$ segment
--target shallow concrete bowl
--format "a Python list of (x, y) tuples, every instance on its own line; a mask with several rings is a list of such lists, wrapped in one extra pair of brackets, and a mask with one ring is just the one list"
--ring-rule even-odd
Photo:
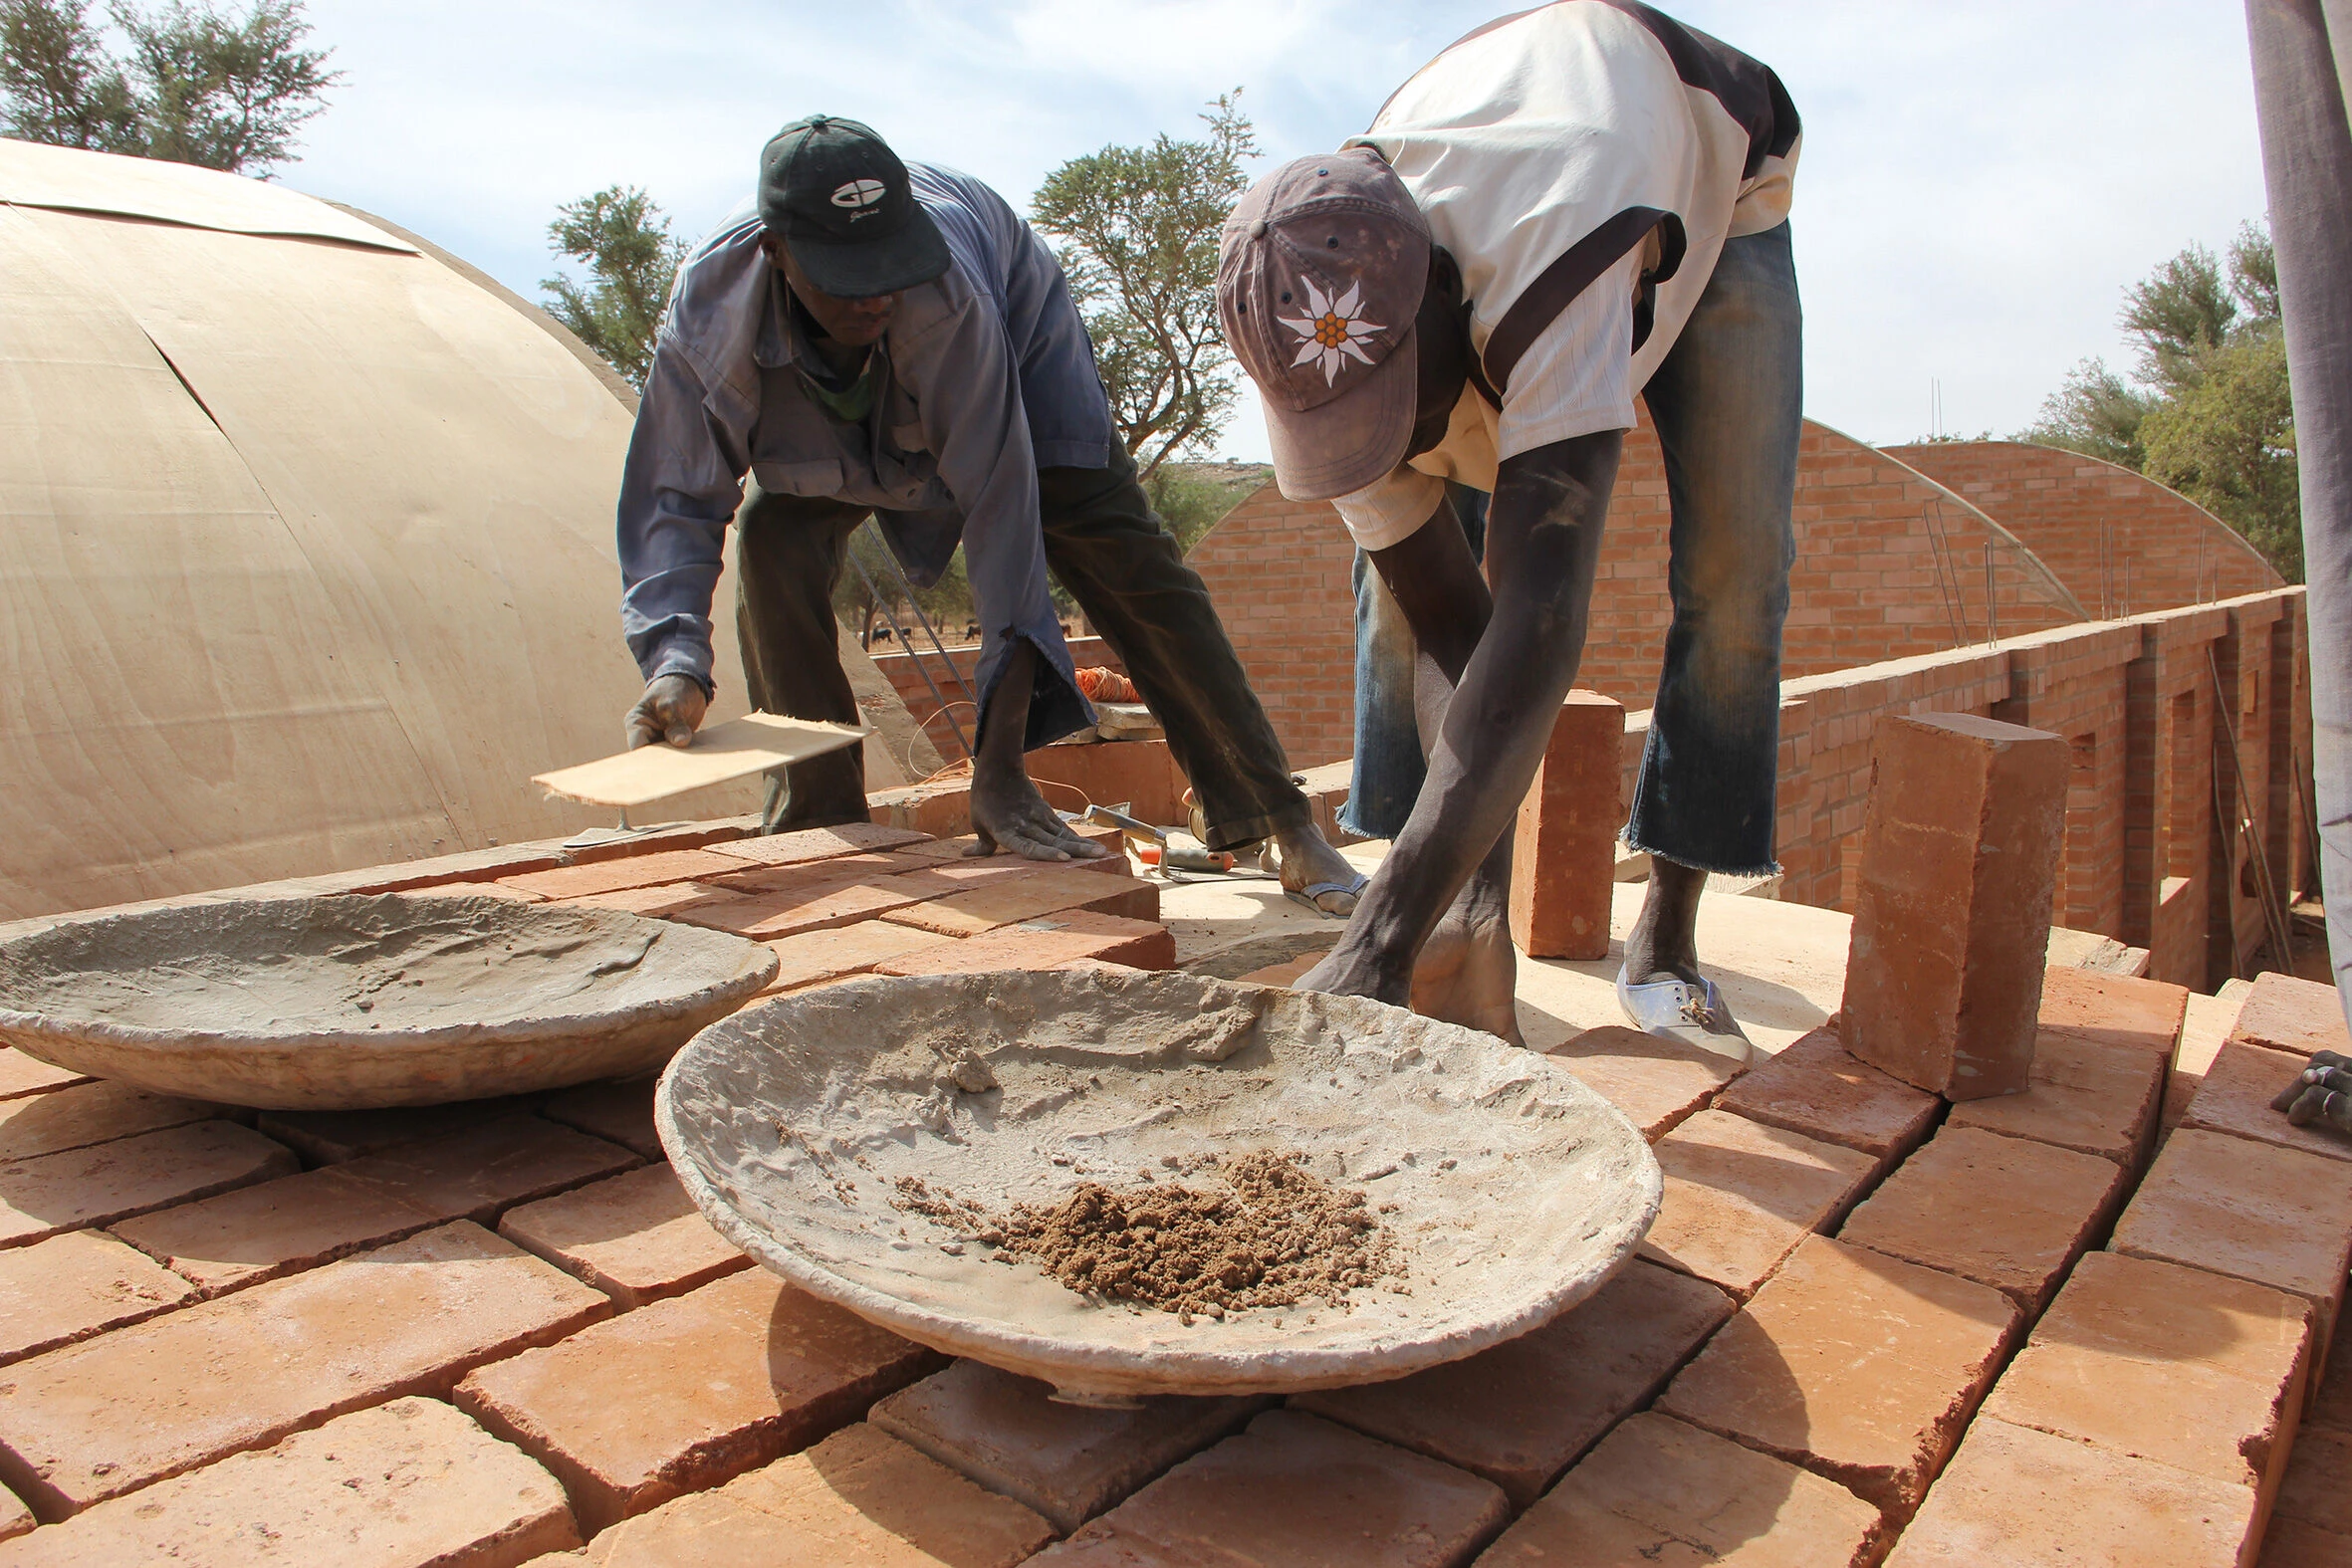
[[(1280, 1393), (1383, 1380), (1456, 1359), (1531, 1330), (1598, 1287), (1646, 1234), (1661, 1201), (1661, 1173), (1639, 1132), (1559, 1063), (1481, 1033), (1360, 999), (1294, 993), (1183, 974), (990, 973), (852, 982), (757, 1006), (704, 1031), (673, 1059), (656, 1092), (656, 1126), (687, 1191), (727, 1238), (793, 1283), (930, 1347), (1052, 1383), (1065, 1399), (1113, 1403), (1145, 1394)], [(1300, 1151), (1328, 1182), (1365, 1192), (1404, 1261), (1403, 1288), (1358, 1287), (1338, 1306), (1311, 1304), (1195, 1317), (1080, 1296), (1041, 1270), (899, 1206), (906, 1178), (998, 1214), (1018, 1203), (1052, 1204), (1088, 1179), (1123, 1188), (1255, 1150)], [(1213, 1170), (1175, 1179), (1213, 1186)]]
[(593, 907), (554, 907), (483, 895), (391, 894), (227, 902), (155, 909), (65, 923), (0, 945), (0, 1042), (61, 1067), (162, 1092), (269, 1109), (339, 1110), (434, 1104), (545, 1089), (655, 1070), (698, 1030), (742, 1006), (776, 976), (776, 954), (739, 937)]

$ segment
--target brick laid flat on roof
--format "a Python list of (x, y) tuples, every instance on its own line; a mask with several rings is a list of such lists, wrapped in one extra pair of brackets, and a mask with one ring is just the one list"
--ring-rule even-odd
[(2179, 1037), (2190, 996), (2186, 987), (2146, 979), (2101, 973), (2056, 964), (2046, 970), (2037, 1021), (2041, 1029), (2068, 1033), (2102, 1043), (2135, 1047), (2169, 1060)]
[(628, 1150), (535, 1116), (515, 1115), (464, 1132), (354, 1160), (343, 1170), (442, 1219), (468, 1219), (489, 1227), (503, 1211), (639, 1165), (639, 1156)]
[(688, 881), (742, 869), (743, 861), (712, 849), (690, 848), (659, 851), (585, 864), (576, 864), (496, 878), (501, 885), (536, 894), (550, 900), (575, 899), (617, 890)]
[(509, 1211), (498, 1228), (501, 1234), (610, 1295), (625, 1310), (686, 1291), (750, 1265), (751, 1259), (709, 1226), (667, 1164), (650, 1165)]
[(233, 1122), (203, 1121), (0, 1166), (0, 1246), (25, 1244), (65, 1232), (108, 1223), (287, 1174), (299, 1168), (291, 1151)]
[(2352, 1038), (2348, 1038), (2340, 999), (2334, 987), (2272, 972), (2257, 976), (2238, 1013), (2232, 1038), (2305, 1057), (2321, 1049), (2352, 1055)]
[(786, 888), (754, 894), (740, 903), (684, 912), (679, 918), (688, 923), (733, 933), (762, 942), (858, 923), (897, 911), (918, 896), (914, 891), (878, 885), (892, 878), (802, 881)]
[(564, 1091), (548, 1101), (540, 1111), (548, 1119), (623, 1147), (649, 1160), (664, 1159), (653, 1119), (652, 1103), (656, 1077), (644, 1077), (625, 1081), (603, 1080)]
[(1717, 1091), (1740, 1075), (1743, 1069), (1722, 1055), (1628, 1027), (1609, 1025), (1587, 1030), (1546, 1051), (1618, 1109), (1652, 1142), (1708, 1103)]
[(1529, 1334), (1477, 1355), (1391, 1382), (1292, 1396), (1291, 1405), (1475, 1472), (1500, 1485), (1516, 1506), (1524, 1507), (1619, 1418), (1645, 1404), (1735, 1309), (1733, 1301), (1712, 1284), (1637, 1259), (1627, 1264), (1595, 1294)]
[(802, 1454), (785, 1457), (709, 1491), (683, 1496), (600, 1533), (584, 1557), (597, 1568), (677, 1568), (688, 1563), (760, 1568), (1013, 1568), (1053, 1538), (1053, 1528), (1029, 1508), (990, 1492), (866, 1424), (848, 1427)]
[(1990, 1287), (1813, 1236), (1669, 1386), (1656, 1409), (1829, 1476), (1899, 1519), (1918, 1503), (1997, 1372), (2019, 1315), (2013, 1302)]
[(2138, 1169), (2152, 1146), (2167, 1076), (2167, 1059), (2137, 1046), (2106, 1043), (2080, 1035), (2044, 1030), (2038, 1038), (2027, 1089), (2023, 1093), (1956, 1104), (1946, 1124), (1951, 1128), (1974, 1127), (2095, 1155)]
[(2128, 1172), (2115, 1161), (2028, 1140), (1950, 1124), (1900, 1166), (1838, 1231), (1839, 1239), (2001, 1289), (2032, 1313), (2039, 1310), (2073, 1261), (2105, 1227), (2128, 1186)]
[(1868, 1561), (1879, 1530), (1879, 1510), (1830, 1480), (1664, 1416), (1639, 1413), (1627, 1419), (1478, 1560), (1478, 1568), (1647, 1568), (1654, 1564), (1728, 1564), (1735, 1568), (1842, 1568)]
[(2253, 1524), (2253, 1490), (1981, 1417), (1887, 1559), (1887, 1568), (2228, 1568), (2237, 1563)]
[(770, 990), (780, 992), (868, 972), (885, 963), (938, 946), (951, 940), (939, 934), (871, 919), (828, 930), (810, 932), (768, 943), (780, 960), (779, 973)]
[(755, 1467), (859, 1417), (874, 1400), (936, 1367), (939, 1357), (754, 1268), (636, 1310), (562, 1343), (484, 1368), (457, 1387), (457, 1405), (549, 1465), (563, 1479), (584, 1526), (593, 1529)]
[(1887, 1167), (1927, 1137), (1942, 1104), (1937, 1096), (1911, 1086), (1846, 1053), (1834, 1028), (1826, 1026), (1809, 1031), (1771, 1058), (1760, 1062), (1716, 1097), (1716, 1107), (1757, 1121), (1871, 1154)]
[(2341, 1305), (2352, 1246), (2344, 1216), (2352, 1213), (2352, 1164), (2198, 1129), (2172, 1133), (2116, 1227), (2110, 1250), (2186, 1264), (2298, 1294), (2319, 1308), (2319, 1343), (2328, 1344)]
[(36, 1095), (0, 1102), (0, 1162), (16, 1161), (83, 1148), (143, 1133), (216, 1118), (241, 1119), (231, 1108), (200, 1101), (150, 1094), (111, 1081), (94, 1080)]
[[(774, 865), (745, 865), (712, 879), (703, 885), (753, 896), (792, 892), (843, 882), (887, 883), (895, 880), (903, 873), (931, 863), (893, 853), (855, 853), (820, 861)], [(952, 887), (940, 887), (936, 892), (953, 891)]]
[(772, 866), (826, 859), (856, 853), (892, 849), (929, 841), (923, 833), (872, 823), (848, 823), (835, 826), (741, 838), (712, 846), (713, 851), (739, 862)]
[(1077, 908), (1128, 919), (1157, 921), (1159, 889), (1153, 884), (1125, 875), (1107, 877), (1082, 865), (1044, 866), (1022, 875), (923, 902), (911, 902), (882, 917), (891, 922), (958, 937), (970, 937), (1015, 923)]
[(569, 1334), (611, 1310), (604, 1296), (471, 1224), (460, 1223), (315, 1270), (193, 1306), (20, 1363), (0, 1383), (0, 1478), (52, 1518), (278, 1438), (323, 1419), (404, 1395), (445, 1391), (475, 1365)]
[(1264, 1399), (1153, 1397), (1130, 1409), (1084, 1407), (1056, 1402), (1049, 1386), (968, 1360), (961, 1361), (890, 1396), (873, 1407), (867, 1419), (876, 1427), (991, 1490), (1020, 1501), (1064, 1533), (1074, 1530), (1180, 1460), (1235, 1432), (1270, 1403)]
[(515, 1564), (580, 1543), (560, 1486), (545, 1470), (438, 1400), (404, 1398), (285, 1439), (270, 1449), (243, 1454), (94, 1507), (0, 1550), (0, 1568), (102, 1568), (156, 1562), (312, 1565), (386, 1564)]
[(12, 1099), (96, 1080), (83, 1075), (37, 1060), (17, 1048), (0, 1048), (0, 1100)]
[(2129, 1457), (2154, 1459), (2218, 1479), (2257, 1487), (2266, 1495), (2277, 1485), (2304, 1393), (2312, 1309), (2300, 1297), (2179, 1265), (2093, 1252), (2082, 1259), (1983, 1407), (1986, 1415), (2091, 1444)]
[(614, 890), (562, 900), (563, 905), (613, 909), (659, 918), (688, 919), (700, 912), (715, 912), (722, 918), (730, 908), (738, 908), (749, 902), (750, 894), (730, 888), (703, 882), (675, 882)]
[(1036, 1560), (1044, 1568), (1188, 1568), (1197, 1564), (1277, 1563), (1310, 1568), (1448, 1568), (1465, 1563), (1506, 1522), (1510, 1510), (1501, 1489), (1476, 1476), (1303, 1414), (1280, 1409), (1257, 1417), (1246, 1431), (1187, 1460)]
[(2229, 1041), (2221, 1047), (2179, 1124), (2183, 1127), (2220, 1132), (2343, 1161), (2352, 1161), (2352, 1139), (2322, 1123), (2297, 1128), (2283, 1112), (2271, 1109), (2272, 1098), (2297, 1081), (2307, 1058), (2240, 1041)]
[(335, 1166), (283, 1177), (114, 1224), (114, 1232), (214, 1294), (257, 1283), (419, 1232), (446, 1218)]
[(77, 1231), (25, 1247), (0, 1250), (0, 1362), (10, 1362), (181, 1304), (195, 1293), (195, 1286), (131, 1247), (102, 1232)]
[(1743, 1299), (1755, 1291), (1808, 1233), (1831, 1225), (1874, 1174), (1876, 1162), (1870, 1155), (1712, 1109), (1690, 1117), (1654, 1147), (1665, 1180), (1661, 1214), (1640, 1248), (1641, 1255), (1720, 1285)]
[(334, 1164), (478, 1127), (531, 1108), (533, 1098), (518, 1096), (430, 1106), (349, 1111), (261, 1111), (257, 1125), (264, 1133), (294, 1148), (309, 1165)]
[(1161, 925), (1077, 910), (1005, 926), (978, 936), (928, 947), (885, 961), (876, 967), (876, 974), (905, 976), (1019, 969), (1040, 970), (1086, 958), (1141, 969), (1165, 970), (1176, 966), (1174, 937)]

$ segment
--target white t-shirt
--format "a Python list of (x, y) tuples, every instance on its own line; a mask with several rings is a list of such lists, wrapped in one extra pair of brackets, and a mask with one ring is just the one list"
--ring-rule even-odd
[[(1390, 163), (1462, 273), (1473, 347), (1502, 394), (1499, 409), (1476, 386), (1466, 387), (1444, 441), (1379, 482), (1334, 503), (1360, 548), (1382, 550), (1410, 535), (1433, 513), (1445, 478), (1491, 492), (1501, 460), (1557, 441), (1636, 424), (1633, 399), (1675, 341), (1707, 284), (1726, 238), (1767, 231), (1787, 217), (1800, 138), (1798, 119), (1775, 76), (1754, 61), (1631, 0), (1559, 0), (1477, 30), (1411, 77), (1352, 145), (1371, 146)], [(1531, 305), (1590, 278), (1528, 341), (1524, 311), (1499, 344), (1496, 332), (1529, 288)]]

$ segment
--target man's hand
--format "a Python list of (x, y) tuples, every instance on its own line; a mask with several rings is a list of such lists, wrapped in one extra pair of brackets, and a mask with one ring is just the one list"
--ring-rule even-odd
[(1017, 760), (1009, 770), (1000, 764), (992, 766), (985, 754), (976, 768), (970, 794), (970, 813), (979, 844), (976, 854), (990, 854), (1001, 848), (1030, 859), (1052, 861), (1102, 858), (1108, 850), (1075, 834), (1048, 803)]
[(659, 676), (648, 683), (640, 699), (629, 712), (625, 722), (628, 748), (633, 750), (662, 740), (681, 749), (688, 748), (707, 711), (708, 701), (701, 686), (690, 677), (675, 673)]

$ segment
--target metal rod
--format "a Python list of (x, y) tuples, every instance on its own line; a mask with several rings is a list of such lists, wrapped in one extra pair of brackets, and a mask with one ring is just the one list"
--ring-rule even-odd
[(865, 586), (891, 627), (894, 638), (908, 655), (916, 671), (938, 706), (936, 716), (945, 716), (961, 750), (967, 760), (976, 761), (974, 750), (950, 711), (950, 704), (932, 677), (919, 652), (908, 645), (902, 626), (862, 561), (853, 549), (846, 553)]
[[(913, 586), (901, 563), (879, 531), (878, 524), (869, 516), (863, 525), (881, 547), (883, 559), (906, 595), (910, 608), (948, 672), (961, 684), (962, 678), (935, 628), (922, 608)], [(969, 759), (973, 754), (971, 746), (965, 743), (959, 726), (956, 737)], [(919, 660), (921, 655), (906, 647), (908, 652)], [(904, 648), (904, 636), (900, 633), (901, 644)]]
[[(2209, 671), (2215, 691), (2216, 719), (2227, 742), (2236, 784), (2234, 829), (2242, 837), (2255, 875), (2267, 935), (2275, 949), (2282, 973), (2293, 974), (2291, 929), (2283, 906), (2278, 902), (2265, 851), (2247, 805), (2248, 786), (2226, 692), (2219, 674), (2218, 661), (2210, 644), (2207, 648)], [(2233, 976), (2235, 972), (2235, 938), (2234, 921), (2231, 934)], [(2221, 781), (2216, 773), (2217, 808)]]

